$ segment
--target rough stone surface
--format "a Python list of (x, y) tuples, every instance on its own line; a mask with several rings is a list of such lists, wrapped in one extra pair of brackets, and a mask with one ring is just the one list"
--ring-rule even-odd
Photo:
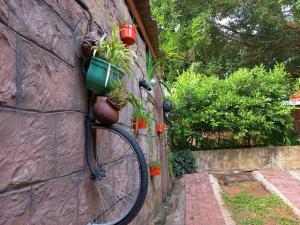
[(26, 113), (10, 111), (0, 111), (0, 190), (3, 190), (9, 186), (22, 184), (28, 182), (42, 180), (54, 176), (53, 163), (53, 156), (55, 147), (55, 119), (54, 115), (44, 116), (46, 115), (40, 115), (33, 113)]
[(11, 192), (0, 195), (0, 224), (3, 225), (21, 225), (28, 224), (30, 217), (30, 188), (28, 188), (18, 191)]
[(28, 113), (9, 111), (0, 111), (0, 190), (4, 190), (8, 187), (33, 182), (44, 180), (57, 176), (62, 176), (84, 168), (85, 163), (84, 152), (84, 136), (83, 115), (76, 113), (64, 113), (48, 114)]
[(8, 19), (8, 9), (7, 0), (0, 0), (0, 21), (2, 21), (6, 23), (7, 23)]
[(199, 172), (206, 171), (224, 172), (225, 171), (233, 171), (237, 170), (242, 171), (247, 171), (261, 169), (274, 168), (287, 170), (291, 170), (300, 169), (300, 146), (285, 146), (281, 147), (259, 148), (235, 149), (216, 150), (208, 151), (203, 151), (193, 152), (193, 155), (197, 158), (198, 170)]
[[(92, 191), (92, 185), (85, 160), (84, 131), (84, 116), (87, 106), (85, 80), (82, 70), (83, 61), (79, 49), (80, 43), (86, 31), (88, 17), (74, 1), (42, 0), (9, 0), (9, 7), (7, 5), (8, 0), (0, 0), (0, 44), (1, 48), (0, 59), (0, 74), (6, 74), (0, 77), (0, 96), (3, 87), (10, 86), (4, 90), (10, 95), (9, 105), (15, 108), (0, 107), (0, 194), (0, 224), (9, 225), (34, 225), (87, 224), (89, 213), (95, 208), (95, 200)], [(109, 34), (111, 30), (111, 22), (119, 22), (124, 19), (131, 23), (132, 19), (124, 0), (106, 0), (100, 1), (86, 0), (90, 7), (101, 30)], [(139, 78), (146, 77), (146, 45), (138, 33), (136, 44), (130, 47), (137, 55), (132, 77), (126, 77), (126, 89), (133, 93), (136, 97), (145, 101), (145, 110), (155, 113), (154, 98), (150, 97), (145, 91), (141, 91), (138, 84)], [(149, 190), (144, 204), (141, 211), (130, 225), (153, 224), (153, 220), (158, 212), (162, 197), (161, 183), (165, 179), (163, 174), (153, 178), (149, 178)], [(139, 142), (147, 162), (154, 161), (161, 161), (161, 143), (165, 140), (157, 138), (155, 130), (155, 121), (151, 121), (151, 132), (141, 130), (135, 137)], [(125, 130), (131, 132), (132, 128), (131, 117), (134, 108), (129, 104), (121, 113), (121, 121)], [(122, 145), (112, 138), (101, 135), (109, 141), (111, 147), (122, 151)], [(123, 163), (113, 172), (121, 175), (130, 163)], [(111, 157), (111, 152), (105, 151), (102, 156)], [(11, 59), (9, 64), (1, 65), (4, 60)], [(21, 189), (26, 186), (26, 190)]]
[(82, 17), (84, 17), (83, 11), (79, 5), (74, 1), (70, 1), (50, 0), (45, 0), (50, 7), (59, 14), (68, 25), (73, 29), (76, 27), (79, 21)]
[(56, 142), (57, 148), (56, 153), (54, 157), (55, 167), (55, 176), (62, 176), (77, 171), (82, 170), (85, 166), (85, 144), (84, 136), (85, 138), (84, 117), (81, 113), (60, 113), (56, 119)]
[(15, 29), (18, 32), (29, 39), (37, 43), (68, 62), (73, 65), (75, 56), (74, 45), (73, 38), (71, 30), (59, 17), (47, 4), (42, 1), (34, 0), (10, 0), (10, 14), (9, 25)]
[(42, 224), (49, 225), (55, 225), (62, 224), (75, 225), (77, 218), (77, 192), (78, 180), (74, 177), (66, 177), (53, 180), (53, 181), (33, 186), (32, 189), (32, 205), (31, 212), (30, 225), (38, 225)]
[[(0, 61), (0, 101), (7, 102), (8, 105), (13, 106), (15, 105), (16, 89), (16, 38), (15, 33), (11, 31), (4, 25), (0, 23), (0, 50), (1, 48)], [(4, 7), (1, 1), (0, 4)]]
[(18, 96), (18, 107), (26, 109), (35, 109), (40, 111), (69, 110), (73, 108), (73, 103), (78, 99), (74, 99), (75, 90), (74, 89), (76, 77), (77, 75), (72, 67), (48, 53), (32, 43), (22, 40), (20, 44), (20, 63), (19, 67), (20, 73), (20, 96)]

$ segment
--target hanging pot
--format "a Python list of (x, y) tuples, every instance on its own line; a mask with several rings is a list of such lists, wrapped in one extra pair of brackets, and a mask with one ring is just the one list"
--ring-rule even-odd
[(134, 44), (136, 41), (136, 33), (137, 31), (136, 26), (129, 24), (120, 24), (119, 26), (120, 32), (119, 30), (120, 36), (120, 38), (124, 44), (128, 46)]
[(155, 166), (151, 166), (149, 167), (150, 173), (151, 176), (155, 176), (160, 175), (160, 167)]
[(90, 90), (99, 95), (103, 96), (108, 93), (112, 90), (112, 84), (122, 79), (125, 75), (125, 73), (116, 67), (105, 61), (95, 57), (93, 57), (90, 62), (88, 67), (86, 79), (86, 87)]
[(163, 111), (166, 112), (170, 112), (172, 110), (173, 106), (172, 107), (172, 102), (168, 100), (164, 100), (163, 103)]
[(163, 124), (157, 124), (156, 126), (156, 130), (158, 134), (160, 134), (164, 132), (165, 130), (165, 125)]
[(117, 123), (119, 120), (119, 112), (121, 108), (117, 105), (112, 102), (106, 97), (99, 97), (93, 106), (93, 111), (96, 118), (100, 123), (107, 126)]
[(136, 118), (133, 123), (133, 128), (136, 129), (145, 129), (147, 126), (147, 120), (144, 118)]

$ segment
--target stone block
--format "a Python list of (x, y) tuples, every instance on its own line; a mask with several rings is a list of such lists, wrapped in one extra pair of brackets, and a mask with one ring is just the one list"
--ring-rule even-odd
[(0, 191), (12, 186), (20, 185), (37, 181), (47, 180), (55, 176), (61, 176), (83, 169), (85, 165), (84, 148), (84, 136), (83, 115), (79, 113), (56, 113), (50, 114), (26, 113), (22, 112), (5, 110), (0, 112)]
[(6, 23), (7, 23), (8, 19), (8, 9), (7, 0), (0, 0), (0, 21), (2, 21)]
[(48, 5), (55, 11), (59, 14), (62, 19), (74, 30), (78, 24), (80, 19), (84, 17), (85, 17), (83, 10), (75, 1), (69, 1), (49, 0), (45, 0)]
[(34, 185), (32, 188), (32, 203), (31, 212), (30, 225), (38, 225), (42, 224), (51, 225), (66, 224), (71, 225), (75, 225), (77, 220), (77, 212), (78, 180), (76, 177), (69, 176), (65, 177), (52, 180), (48, 181), (42, 184)]
[(9, 24), (12, 28), (25, 37), (37, 43), (58, 56), (70, 64), (74, 65), (75, 48), (73, 38), (72, 31), (53, 10), (50, 10), (50, 8), (44, 1), (32, 0), (10, 0), (9, 5), (10, 10), (9, 13)]
[[(20, 93), (18, 96), (18, 107), (26, 109), (33, 109), (41, 111), (67, 110), (76, 109), (73, 106), (75, 102), (79, 100), (74, 97), (76, 91), (74, 86), (78, 86), (76, 83), (76, 77), (77, 75), (72, 67), (56, 57), (33, 44), (24, 40), (22, 40), (20, 44), (20, 65), (18, 65), (20, 69)], [(81, 110), (77, 103), (77, 110)]]
[(54, 157), (55, 167), (55, 176), (61, 176), (72, 173), (76, 171), (82, 170), (86, 165), (85, 160), (85, 134), (84, 119), (84, 115), (80, 113), (73, 113), (61, 113), (57, 115), (56, 122), (56, 142), (57, 148), (56, 153)]
[[(1, 51), (0, 58), (0, 101), (6, 102), (9, 106), (15, 106), (16, 100), (16, 43), (16, 37), (15, 33), (11, 31), (4, 25), (0, 23), (0, 47)], [(5, 6), (4, 2), (0, 1), (0, 7)], [(0, 8), (0, 13), (2, 9)]]
[(25, 183), (42, 180), (52, 177), (54, 173), (53, 155), (55, 154), (55, 115), (42, 115), (34, 113), (27, 113), (12, 111), (0, 111), (0, 190), (4, 190), (9, 186), (19, 185)]
[(30, 188), (26, 188), (18, 191), (11, 191), (0, 195), (0, 224), (3, 225), (20, 225), (29, 224), (30, 214), (30, 205), (31, 201), (30, 194)]

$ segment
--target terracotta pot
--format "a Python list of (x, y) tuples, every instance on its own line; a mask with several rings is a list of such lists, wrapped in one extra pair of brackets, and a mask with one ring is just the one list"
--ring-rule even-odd
[(155, 176), (160, 175), (160, 167), (152, 166), (149, 167), (150, 173), (151, 176)]
[(159, 134), (164, 132), (165, 130), (165, 125), (163, 124), (157, 124), (156, 127), (157, 134), (158, 132)]
[(133, 124), (133, 128), (136, 129), (143, 129), (147, 127), (147, 120), (144, 118), (136, 118)]
[(119, 114), (120, 108), (108, 99), (105, 97), (99, 97), (93, 106), (93, 108), (94, 114), (97, 120), (102, 124), (108, 126), (117, 123), (119, 120)]
[(120, 24), (119, 29), (120, 29), (119, 34), (120, 32), (120, 38), (125, 45), (131, 45), (135, 43), (136, 41), (136, 35), (137, 29), (136, 31), (136, 26), (129, 24)]

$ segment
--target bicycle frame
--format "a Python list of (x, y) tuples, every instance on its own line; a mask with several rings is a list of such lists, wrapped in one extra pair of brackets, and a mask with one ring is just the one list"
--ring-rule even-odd
[(95, 170), (92, 168), (91, 157), (91, 142), (90, 138), (92, 137), (93, 152), (95, 162), (98, 164), (99, 164), (97, 155), (96, 136), (96, 132), (94, 128), (93, 130), (94, 125), (96, 125), (94, 121), (95, 121), (93, 114), (92, 107), (93, 99), (93, 95), (91, 91), (88, 91), (88, 110), (87, 114), (85, 118), (85, 142), (86, 158), (88, 166), (91, 172), (91, 177), (92, 179), (96, 179), (97, 174)]

